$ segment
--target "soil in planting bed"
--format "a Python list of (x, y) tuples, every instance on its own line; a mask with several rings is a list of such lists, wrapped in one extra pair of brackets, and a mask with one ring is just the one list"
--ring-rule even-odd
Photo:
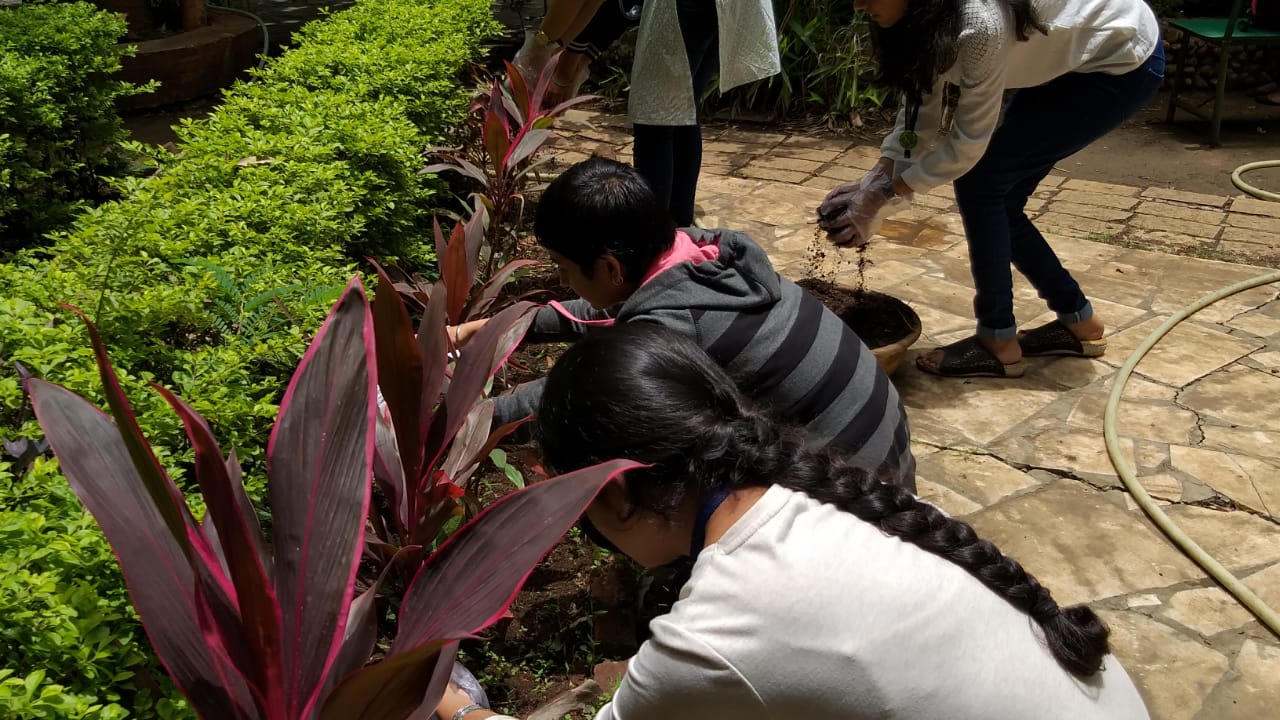
[(809, 278), (797, 282), (801, 287), (814, 295), (858, 335), (868, 347), (874, 348), (886, 346), (903, 339), (915, 330), (918, 322), (908, 306), (900, 300), (889, 295), (869, 290), (854, 291), (817, 278)]

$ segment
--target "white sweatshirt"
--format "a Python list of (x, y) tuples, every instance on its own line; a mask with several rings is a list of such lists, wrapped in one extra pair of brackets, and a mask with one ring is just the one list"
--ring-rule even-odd
[(670, 613), (652, 622), (652, 636), (633, 659), (611, 702), (598, 711), (596, 720), (1149, 720), (1144, 704), (1127, 674), (1114, 657), (1106, 656), (1103, 670), (1087, 680), (1074, 678), (1053, 659), (1035, 622), (958, 566), (883, 533), (852, 515), (776, 485), (697, 558), (691, 579)]
[[(1001, 0), (963, 0), (957, 62), (940, 76), (932, 92), (923, 98), (916, 125), (918, 144), (907, 161), (898, 139), (905, 125), (905, 111), (899, 111), (896, 127), (882, 144), (882, 155), (895, 160), (896, 171), (915, 192), (925, 192), (961, 177), (982, 158), (1000, 117), (1005, 89), (1035, 87), (1072, 72), (1098, 72), (1119, 75), (1138, 68), (1151, 56), (1160, 40), (1157, 17), (1143, 0), (1032, 0), (1038, 20), (1049, 28), (1047, 35), (1032, 30), (1028, 41), (1017, 42), (1011, 13)], [(947, 81), (962, 88), (951, 131), (940, 138), (943, 86)]]

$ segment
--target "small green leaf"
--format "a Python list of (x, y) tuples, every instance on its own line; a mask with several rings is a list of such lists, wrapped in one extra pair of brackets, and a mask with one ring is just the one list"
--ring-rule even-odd
[(509, 464), (504, 467), (504, 472), (509, 481), (518, 489), (524, 489), (525, 483), (523, 475), (517, 468)]

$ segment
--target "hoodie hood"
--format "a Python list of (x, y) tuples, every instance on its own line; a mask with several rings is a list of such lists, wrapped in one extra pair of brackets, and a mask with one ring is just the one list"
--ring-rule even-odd
[(724, 229), (706, 230), (683, 227), (680, 232), (686, 234), (698, 246), (714, 245), (719, 248), (718, 255), (706, 252), (663, 269), (660, 264), (656, 272), (624, 302), (618, 311), (617, 320), (625, 321), (631, 317), (663, 310), (746, 311), (772, 306), (781, 298), (781, 281), (764, 250), (743, 233)]

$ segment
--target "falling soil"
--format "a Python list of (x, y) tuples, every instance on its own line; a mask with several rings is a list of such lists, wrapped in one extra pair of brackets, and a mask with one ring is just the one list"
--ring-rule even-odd
[(797, 284), (814, 295), (829, 308), (871, 348), (883, 347), (901, 340), (916, 330), (916, 323), (908, 306), (897, 298), (875, 291), (846, 289), (829, 282), (814, 278), (800, 280)]
[[(838, 256), (836, 262), (830, 265), (826, 262), (830, 245), (825, 233), (820, 227), (815, 226), (813, 237), (807, 250), (807, 259), (810, 267), (809, 279), (834, 287), (834, 277), (850, 267), (851, 262), (847, 257)], [(853, 291), (855, 297), (860, 297), (865, 291), (865, 271), (872, 263), (867, 253), (868, 245), (864, 244), (856, 248), (857, 258), (855, 266), (857, 282)]]
[(857, 248), (856, 273), (856, 286), (851, 290), (834, 283), (834, 277), (850, 265), (851, 260), (840, 258), (832, 265), (826, 263), (828, 243), (822, 230), (816, 227), (814, 237), (808, 249), (811, 276), (796, 283), (814, 295), (858, 335), (868, 347), (875, 348), (886, 346), (903, 339), (915, 330), (917, 321), (909, 307), (896, 298), (882, 293), (867, 290), (865, 286), (865, 271), (871, 263), (867, 253), (867, 244)]

